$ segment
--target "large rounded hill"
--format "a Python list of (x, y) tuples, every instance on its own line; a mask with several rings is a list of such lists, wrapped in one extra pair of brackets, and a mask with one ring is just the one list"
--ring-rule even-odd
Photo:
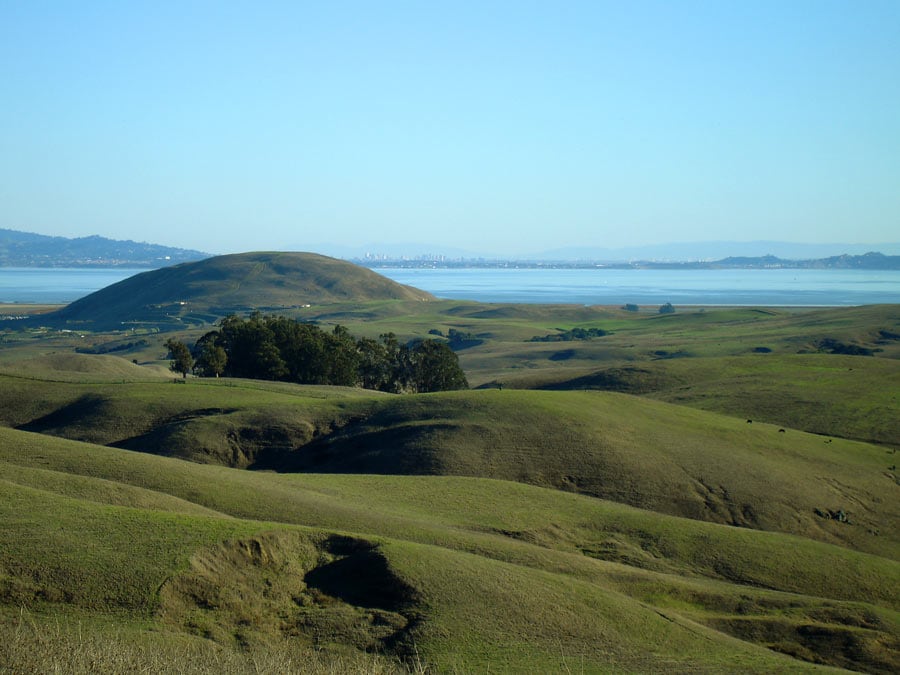
[(145, 324), (197, 323), (211, 321), (230, 314), (251, 311), (276, 311), (310, 305), (381, 300), (428, 300), (434, 298), (427, 292), (397, 283), (366, 268), (344, 261), (312, 253), (282, 252), (255, 252), (220, 256), (140, 273), (86, 296), (51, 314), (43, 315), (42, 321), (82, 326), (87, 329), (102, 330)]

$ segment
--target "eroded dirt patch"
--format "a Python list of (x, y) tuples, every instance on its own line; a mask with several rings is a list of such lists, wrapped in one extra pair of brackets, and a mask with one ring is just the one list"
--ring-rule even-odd
[(225, 542), (195, 553), (187, 570), (167, 580), (160, 588), (160, 619), (187, 632), (220, 642), (246, 648), (287, 640), (323, 647), (348, 644), (360, 650), (405, 654), (408, 633), (420, 619), (416, 591), (396, 575), (378, 546), (365, 540), (335, 535), (307, 535), (300, 533), (271, 533), (247, 539)]

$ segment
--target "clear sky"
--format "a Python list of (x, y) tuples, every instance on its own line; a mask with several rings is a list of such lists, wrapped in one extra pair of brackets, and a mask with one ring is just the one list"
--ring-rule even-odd
[(727, 239), (875, 243), (900, 240), (900, 0), (587, 1), (365, 2), (28, 1), (0, 0), (0, 227), (64, 236), (96, 234), (223, 253), (264, 249), (318, 250), (329, 244), (389, 246), (400, 241), (502, 254), (519, 254), (565, 246), (617, 247), (652, 243)]

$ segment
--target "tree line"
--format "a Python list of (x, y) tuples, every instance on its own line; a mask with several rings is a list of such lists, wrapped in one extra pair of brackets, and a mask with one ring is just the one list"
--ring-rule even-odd
[(578, 341), (589, 340), (596, 337), (600, 337), (608, 335), (608, 331), (598, 328), (587, 328), (575, 327), (573, 329), (543, 336), (535, 336), (530, 339), (531, 342), (549, 342), (572, 341)]
[(338, 325), (329, 332), (316, 325), (281, 317), (255, 314), (246, 319), (233, 315), (223, 319), (218, 328), (205, 334), (191, 348), (175, 339), (167, 341), (173, 370), (186, 376), (188, 372), (205, 377), (221, 376), (286, 381), (307, 384), (355, 386), (395, 393), (440, 391), (468, 388), (468, 383), (455, 354), (445, 342), (430, 339), (401, 343), (393, 333), (382, 334), (378, 339), (353, 337), (345, 327)]

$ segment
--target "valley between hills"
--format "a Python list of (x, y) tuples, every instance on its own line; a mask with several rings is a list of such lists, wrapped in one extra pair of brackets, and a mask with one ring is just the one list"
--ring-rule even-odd
[[(900, 305), (829, 308), (641, 308), (492, 304), (438, 299), (351, 264), (315, 255), (272, 252), (223, 256), (142, 273), (61, 308), (23, 308), (28, 317), (0, 325), (0, 670), (7, 672), (454, 672), (897, 672), (900, 668)], [(193, 345), (230, 315), (250, 316), (275, 315), (373, 340), (392, 332), (401, 343), (431, 339), (450, 346), (470, 386), (453, 391), (387, 393), (353, 386), (173, 374), (167, 340)]]

